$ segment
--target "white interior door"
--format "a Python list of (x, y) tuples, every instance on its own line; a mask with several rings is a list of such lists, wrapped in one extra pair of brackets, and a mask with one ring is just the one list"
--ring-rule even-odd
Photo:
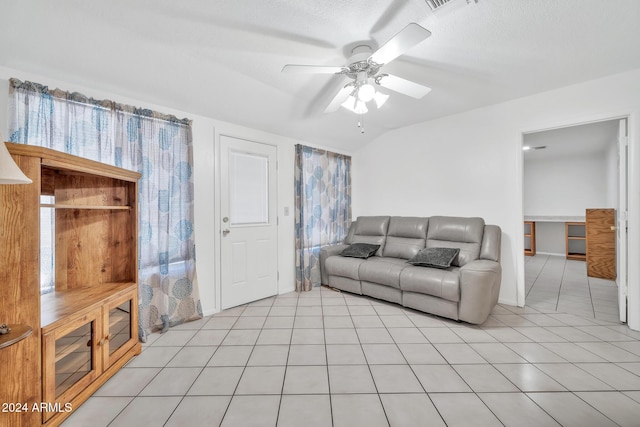
[(221, 305), (223, 309), (275, 295), (278, 287), (277, 268), (277, 173), (276, 169), (277, 147), (225, 136), (220, 136), (221, 182), (221, 221), (220, 225), (221, 241)]
[(617, 273), (619, 316), (621, 322), (627, 322), (627, 286), (628, 268), (627, 257), (628, 235), (627, 218), (628, 220), (628, 152), (627, 119), (622, 119), (619, 123), (618, 137), (619, 183), (619, 194), (618, 198), (619, 202), (617, 219), (618, 243), (618, 269)]

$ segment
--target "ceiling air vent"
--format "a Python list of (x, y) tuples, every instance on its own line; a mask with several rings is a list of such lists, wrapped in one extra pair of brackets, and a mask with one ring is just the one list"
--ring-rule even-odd
[(448, 3), (453, 0), (426, 0), (426, 2), (430, 7), (433, 10), (435, 10), (440, 7)]
[[(425, 0), (426, 2), (433, 11), (453, 1), (454, 0)], [(478, 0), (466, 0), (467, 5), (468, 4), (472, 1), (478, 4)]]

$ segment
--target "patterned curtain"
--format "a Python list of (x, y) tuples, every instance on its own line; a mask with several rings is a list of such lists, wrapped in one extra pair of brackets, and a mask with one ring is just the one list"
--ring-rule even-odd
[(296, 291), (309, 291), (314, 286), (320, 286), (319, 254), (321, 247), (341, 242), (347, 234), (351, 219), (351, 157), (296, 144), (295, 186), (296, 203), (295, 207), (296, 253)]
[[(192, 133), (190, 121), (105, 100), (95, 100), (79, 94), (50, 89), (43, 85), (10, 79), (10, 142), (43, 146), (93, 160), (140, 172), (142, 176), (139, 182), (139, 307), (140, 337), (143, 342), (149, 333), (156, 330), (166, 331), (171, 326), (203, 317), (196, 278), (193, 221)], [(43, 242), (42, 268), (43, 292), (54, 283), (52, 239), (48, 242)], [(43, 229), (52, 225), (51, 213), (42, 212)]]

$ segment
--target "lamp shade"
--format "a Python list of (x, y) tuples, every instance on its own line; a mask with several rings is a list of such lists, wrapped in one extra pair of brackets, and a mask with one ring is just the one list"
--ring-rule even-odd
[(344, 103), (340, 104), (345, 108), (357, 114), (364, 114), (368, 112), (368, 110), (365, 103), (359, 100), (351, 94)]
[(376, 93), (375, 89), (371, 84), (367, 83), (365, 83), (358, 88), (357, 96), (359, 100), (366, 103), (367, 102), (371, 101)]
[(27, 184), (32, 183), (32, 180), (27, 177), (19, 168), (11, 156), (5, 144), (0, 137), (0, 184)]
[(381, 93), (382, 92), (376, 92), (374, 96), (374, 98), (377, 108), (380, 108), (388, 100), (389, 96), (389, 95)]

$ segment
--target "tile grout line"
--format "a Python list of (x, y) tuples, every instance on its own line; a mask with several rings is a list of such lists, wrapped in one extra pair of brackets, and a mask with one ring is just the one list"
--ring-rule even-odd
[[(190, 387), (184, 393), (176, 406), (171, 412), (163, 424), (164, 427), (168, 423), (178, 408), (187, 397), (189, 392), (207, 367), (209, 363), (216, 353), (220, 347), (224, 338), (222, 338), (220, 345), (217, 345), (215, 350), (201, 369), (199, 374), (195, 378)], [(168, 367), (168, 364), (183, 350), (180, 350), (168, 361), (163, 370)], [(225, 339), (226, 337), (240, 317), (240, 315), (233, 323), (225, 335)], [(190, 340), (182, 346), (182, 349), (188, 348), (188, 343), (192, 340)], [(194, 336), (198, 334), (198, 332), (202, 331), (203, 325), (197, 331)], [(227, 405), (227, 410), (230, 403), (231, 399)], [(213, 317), (209, 320), (204, 325), (213, 319)], [(225, 411), (226, 414), (226, 408)]]
[[(523, 336), (514, 335), (514, 338), (521, 338), (522, 340), (526, 339), (528, 340), (522, 342), (537, 344), (553, 355), (558, 357), (560, 361), (552, 361), (552, 360), (540, 362), (532, 362), (529, 360), (535, 360), (538, 358), (531, 359), (525, 358), (517, 352), (515, 353), (525, 360), (521, 363), (513, 363), (519, 365), (528, 365), (538, 370), (543, 375), (547, 376), (553, 381), (557, 382), (554, 378), (549, 376), (546, 372), (541, 370), (540, 366), (555, 364), (567, 365), (571, 365), (584, 373), (575, 378), (583, 378), (583, 374), (590, 378), (600, 381), (594, 385), (602, 384), (607, 386), (607, 389), (600, 390), (600, 388), (594, 389), (590, 387), (583, 387), (585, 390), (573, 389), (576, 387), (566, 387), (562, 384), (558, 383), (564, 391), (546, 391), (542, 389), (539, 391), (530, 391), (528, 392), (524, 391), (503, 374), (503, 373), (495, 367), (501, 365), (501, 363), (494, 363), (489, 361), (494, 359), (485, 357), (476, 350), (473, 346), (473, 344), (502, 344), (504, 347), (505, 343), (500, 339), (495, 337), (488, 329), (494, 329), (492, 328), (485, 329), (481, 327), (477, 328), (472, 325), (462, 325), (464, 326), (452, 325), (441, 321), (443, 330), (447, 330), (457, 336), (461, 339), (461, 344), (468, 346), (478, 355), (483, 362), (471, 363), (471, 365), (486, 366), (490, 366), (498, 372), (502, 378), (506, 379), (506, 383), (512, 384), (515, 388), (513, 391), (505, 392), (501, 392), (499, 393), (520, 394), (526, 397), (528, 402), (533, 402), (536, 408), (539, 408), (543, 413), (548, 415), (551, 419), (555, 419), (550, 413), (545, 410), (543, 406), (539, 404), (530, 397), (532, 394), (541, 393), (566, 393), (570, 394), (579, 401), (587, 407), (591, 408), (607, 419), (611, 419), (605, 413), (598, 409), (599, 407), (605, 411), (609, 411), (599, 403), (595, 406), (591, 404), (577, 394), (582, 392), (589, 393), (615, 393), (625, 397), (630, 401), (638, 401), (635, 399), (630, 397), (625, 393), (630, 390), (621, 390), (622, 386), (620, 385), (627, 382), (621, 379), (622, 382), (615, 381), (611, 383), (607, 380), (599, 378), (587, 371), (588, 365), (603, 364), (617, 368), (620, 372), (624, 371), (629, 373), (631, 377), (640, 377), (639, 375), (632, 371), (629, 371), (628, 367), (619, 366), (620, 364), (625, 362), (612, 362), (617, 358), (610, 357), (609, 354), (616, 355), (616, 353), (609, 353), (610, 348), (613, 352), (613, 348), (628, 353), (630, 357), (628, 363), (636, 363), (640, 362), (637, 360), (640, 355), (635, 352), (631, 351), (626, 348), (616, 345), (623, 342), (638, 342), (638, 339), (632, 334), (627, 334), (613, 328), (619, 326), (610, 322), (580, 322), (577, 320), (585, 317), (569, 313), (569, 316), (573, 316), (575, 320), (569, 317), (560, 317), (556, 319), (552, 315), (555, 313), (547, 312), (547, 313), (540, 311), (534, 309), (532, 313), (526, 312), (520, 309), (512, 311), (504, 307), (504, 309), (522, 319), (528, 320), (525, 316), (527, 314), (540, 314), (544, 316), (547, 316), (558, 321), (559, 325), (550, 325), (544, 326), (544, 322), (541, 324), (536, 322), (523, 326), (519, 326), (518, 328), (525, 330), (530, 328), (539, 328), (541, 333), (543, 330), (544, 332), (552, 335), (536, 334), (531, 336), (540, 338), (542, 335), (542, 339), (537, 340), (529, 337), (528, 335), (521, 335)], [(420, 385), (422, 390), (422, 391), (414, 393), (401, 388), (396, 392), (389, 392), (388, 394), (392, 395), (399, 394), (403, 395), (418, 394), (422, 395), (423, 393), (428, 397), (431, 404), (442, 421), (445, 422), (439, 408), (435, 404), (430, 393), (428, 393), (416, 374), (413, 367), (400, 347), (399, 339), (401, 342), (408, 341), (409, 344), (416, 339), (405, 339), (404, 333), (397, 337), (391, 334), (390, 329), (403, 328), (415, 330), (420, 334), (414, 338), (424, 337), (426, 341), (425, 344), (432, 346), (436, 353), (442, 357), (447, 366), (453, 371), (470, 390), (469, 394), (473, 393), (474, 396), (482, 402), (484, 407), (499, 420), (502, 421), (491, 408), (495, 406), (489, 406), (482, 398), (483, 393), (490, 393), (490, 391), (483, 392), (474, 390), (463, 376), (454, 368), (458, 365), (465, 365), (465, 363), (461, 363), (451, 364), (449, 360), (446, 359), (430, 339), (425, 334), (421, 329), (416, 321), (420, 319), (413, 319), (410, 315), (414, 311), (409, 311), (405, 308), (394, 305), (393, 307), (400, 311), (390, 313), (384, 310), (388, 305), (384, 303), (377, 305), (372, 304), (371, 301), (379, 301), (368, 298), (365, 298), (370, 302), (366, 306), (372, 308), (375, 314), (375, 318), (381, 323), (382, 328), (390, 337), (396, 351), (399, 351), (404, 360), (404, 364), (400, 363), (401, 366), (408, 366), (413, 375)], [(385, 415), (387, 423), (390, 423), (389, 415), (387, 414), (387, 410), (381, 398), (381, 394), (377, 384), (374, 379), (369, 358), (364, 350), (364, 344), (358, 332), (358, 329), (355, 324), (354, 320), (357, 315), (352, 314), (351, 305), (347, 304), (348, 302), (344, 295), (341, 295), (341, 299), (344, 304), (334, 304), (339, 301), (330, 301), (321, 292), (316, 296), (310, 296), (310, 298), (314, 298), (315, 300), (307, 301), (307, 306), (311, 306), (316, 304), (320, 304), (324, 344), (324, 348), (326, 363), (326, 371), (328, 387), (327, 395), (329, 399), (330, 416), (333, 424), (335, 424), (333, 409), (333, 403), (331, 397), (343, 394), (344, 393), (332, 393), (330, 377), (330, 368), (329, 363), (327, 338), (326, 332), (327, 320), (331, 320), (335, 323), (330, 323), (330, 325), (340, 325), (337, 329), (353, 330), (353, 332), (358, 341), (360, 349), (364, 358), (364, 362), (367, 366), (369, 375), (370, 375), (375, 389), (375, 393), (378, 397), (378, 401)], [(178, 351), (170, 357), (166, 363), (164, 363), (157, 373), (150, 378), (141, 388), (139, 392), (134, 396), (123, 396), (131, 399), (117, 414), (113, 415), (109, 424), (113, 424), (118, 417), (139, 397), (162, 397), (160, 396), (141, 396), (142, 391), (164, 371), (170, 369), (178, 369), (182, 366), (167, 366), (173, 361), (177, 360), (179, 354), (186, 349), (199, 347), (197, 346), (189, 346), (189, 343), (195, 338), (197, 334), (205, 330), (206, 325), (216, 317), (211, 317), (207, 322), (192, 329), (186, 329), (190, 331), (193, 330), (194, 332), (193, 336), (187, 340), (185, 344), (175, 347), (180, 347)], [(195, 383), (208, 366), (212, 359), (218, 352), (222, 346), (222, 343), (232, 330), (242, 316), (248, 306), (245, 305), (241, 312), (238, 315), (233, 323), (224, 328), (226, 332), (215, 350), (209, 358), (209, 360), (202, 367), (198, 366), (193, 366), (196, 368), (200, 368), (200, 373), (195, 378), (185, 393), (180, 396), (175, 394), (175, 396), (180, 398), (175, 407), (168, 416), (163, 424), (167, 424), (171, 418), (176, 412), (183, 402), (187, 399), (189, 391), (192, 389)], [(232, 394), (222, 415), (221, 422), (227, 417), (231, 402), (236, 393), (243, 375), (244, 375), (246, 369), (249, 365), (249, 361), (256, 350), (260, 336), (266, 329), (268, 319), (272, 318), (271, 314), (273, 309), (275, 306), (275, 298), (269, 306), (264, 306), (269, 308), (264, 321), (252, 346), (251, 351), (247, 359), (247, 361), (244, 365), (240, 376)], [(281, 414), (282, 404), (282, 400), (284, 396), (284, 387), (291, 354), (291, 349), (293, 338), (293, 333), (295, 330), (295, 321), (297, 317), (300, 299), (297, 295), (295, 304), (296, 308), (293, 318), (293, 325), (291, 325), (288, 345), (287, 356), (285, 362), (285, 374), (284, 372), (282, 387), (280, 391), (280, 400), (276, 414), (276, 423), (277, 423)], [(588, 354), (593, 355), (603, 360), (602, 361), (594, 360), (581, 361), (575, 356), (571, 358), (572, 354), (569, 349), (563, 350), (560, 347), (554, 350), (553, 347), (548, 347), (544, 344), (555, 344), (560, 343), (572, 344), (578, 347), (580, 352), (584, 352), (585, 356)], [(570, 336), (566, 337), (558, 334), (552, 330), (548, 329), (552, 327), (556, 327), (569, 328), (573, 330), (577, 333), (587, 334), (580, 337), (580, 335), (574, 335), (580, 338), (588, 339), (587, 336), (591, 336), (594, 341), (588, 340), (589, 341), (576, 340)], [(334, 307), (343, 306), (346, 308), (346, 312), (351, 323), (350, 327), (343, 327), (347, 323), (342, 321), (342, 319), (330, 319), (337, 317), (343, 317), (342, 311), (338, 310), (328, 310), (329, 314), (325, 315), (325, 303), (329, 303), (326, 307)], [(383, 321), (383, 316), (394, 316), (399, 314), (403, 319), (407, 319), (410, 325), (405, 327), (401, 324), (397, 325), (397, 322), (392, 322), (388, 324)], [(481, 331), (489, 335), (477, 336), (472, 334), (468, 336), (465, 334), (461, 335), (457, 332), (463, 332), (461, 328), (470, 328), (474, 330)], [(521, 333), (515, 326), (508, 324), (503, 325), (501, 324), (494, 327), (507, 330), (513, 333)], [(605, 347), (598, 347), (598, 354), (594, 353), (591, 348), (583, 347), (579, 344), (597, 344), (608, 345)], [(418, 363), (418, 365), (440, 365), (436, 363)], [(568, 378), (565, 380), (569, 381), (569, 385), (575, 381), (574, 378)], [(249, 394), (246, 396), (267, 396), (263, 394)], [(306, 396), (310, 395), (306, 393), (297, 393), (294, 395)], [(565, 263), (563, 275), (567, 275), (567, 267)], [(607, 330), (616, 335), (607, 336), (606, 333)], [(427, 314), (427, 317), (434, 319), (439, 319), (439, 318)], [(147, 347), (146, 350), (152, 347), (157, 340), (153, 340), (155, 341)], [(592, 330), (582, 330), (583, 327), (592, 327)], [(510, 343), (518, 343), (521, 341), (507, 341)], [(266, 360), (264, 366), (271, 366)], [(598, 375), (603, 376), (599, 371), (595, 371)], [(374, 392), (370, 393), (355, 393), (358, 394), (373, 394)], [(281, 343), (280, 337), (278, 334), (278, 343)], [(375, 344), (378, 339), (377, 338), (374, 342), (366, 344)], [(311, 393), (315, 395), (318, 394), (322, 395), (325, 393)], [(536, 319), (540, 321), (546, 320), (542, 318)], [(567, 329), (567, 333), (571, 333), (571, 330)], [(167, 347), (165, 346), (159, 345), (155, 347)], [(376, 310), (376, 307), (380, 307), (380, 310)], [(535, 333), (533, 329), (531, 329), (531, 333)], [(378, 335), (370, 335), (375, 338)], [(271, 345), (268, 341), (265, 345)], [(605, 356), (599, 356), (600, 352)], [(263, 307), (263, 305), (259, 305), (256, 307)], [(244, 329), (237, 329), (237, 331), (241, 331)], [(386, 342), (387, 338), (381, 340)], [(614, 340), (609, 342), (607, 339)], [(352, 306), (354, 307), (360, 304), (357, 304)], [(391, 322), (396, 319), (390, 319)], [(626, 337), (629, 339), (620, 339)], [(580, 353), (575, 353), (576, 355), (580, 355)], [(263, 366), (263, 364), (259, 364), (258, 366)], [(428, 323), (425, 327), (429, 327)], [(412, 338), (410, 334), (408, 338)], [(557, 339), (553, 337), (557, 335)], [(633, 349), (636, 347), (628, 347)], [(502, 363), (503, 365), (510, 363)], [(612, 387), (610, 391), (608, 387)], [(544, 406), (548, 406), (545, 402)], [(310, 316), (313, 313), (309, 312)], [(247, 317), (254, 317), (252, 316), (244, 316)], [(624, 359), (626, 356), (620, 358)], [(633, 390), (637, 391), (637, 389), (631, 389)], [(563, 356), (564, 353), (567, 357)], [(278, 360), (282, 360), (279, 357)], [(188, 368), (189, 366), (183, 366)], [(135, 369), (134, 367), (129, 369)], [(478, 389), (482, 391), (482, 388)], [(433, 393), (439, 393), (438, 391)], [(562, 350), (560, 353), (557, 352)], [(279, 316), (272, 316), (275, 317)]]

